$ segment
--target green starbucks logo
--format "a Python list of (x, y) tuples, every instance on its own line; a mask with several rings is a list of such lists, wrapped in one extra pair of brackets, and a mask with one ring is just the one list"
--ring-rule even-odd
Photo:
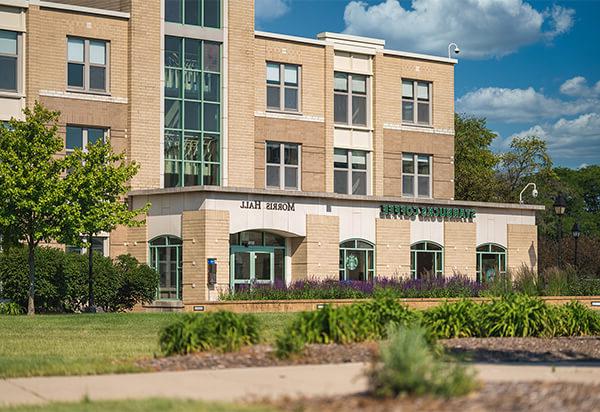
[(358, 267), (358, 262), (359, 264), (358, 258), (354, 255), (348, 255), (346, 259), (346, 269), (351, 270), (351, 271), (354, 270)]

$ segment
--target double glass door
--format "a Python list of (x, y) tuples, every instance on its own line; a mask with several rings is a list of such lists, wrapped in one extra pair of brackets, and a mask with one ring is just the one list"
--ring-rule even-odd
[(232, 263), (230, 276), (231, 280), (231, 286), (234, 291), (238, 289), (240, 285), (263, 284), (269, 284), (274, 282), (274, 249), (267, 247), (232, 247), (230, 259)]

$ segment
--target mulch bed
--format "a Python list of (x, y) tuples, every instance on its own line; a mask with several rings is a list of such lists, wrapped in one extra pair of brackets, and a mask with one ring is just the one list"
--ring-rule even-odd
[[(310, 364), (369, 362), (377, 357), (378, 345), (375, 341), (343, 345), (309, 345), (301, 356), (286, 360), (280, 360), (275, 356), (273, 347), (266, 345), (257, 345), (244, 348), (238, 352), (228, 353), (215, 353), (211, 352), (142, 360), (137, 363), (141, 367), (157, 371), (171, 371), (193, 369), (212, 369)], [(600, 362), (600, 337), (572, 337), (551, 339), (531, 338), (465, 338), (440, 341), (450, 353), (468, 361), (491, 362)]]
[(411, 411), (458, 411), (462, 412), (481, 411), (558, 411), (565, 412), (596, 411), (600, 406), (600, 385), (585, 385), (573, 383), (545, 383), (531, 382), (523, 383), (502, 383), (486, 384), (479, 390), (467, 396), (449, 399), (444, 399), (425, 397), (408, 397), (396, 399), (376, 399), (366, 394), (353, 396), (294, 400), (286, 399), (270, 403), (274, 407), (282, 411), (327, 412), (364, 411), (374, 412)]

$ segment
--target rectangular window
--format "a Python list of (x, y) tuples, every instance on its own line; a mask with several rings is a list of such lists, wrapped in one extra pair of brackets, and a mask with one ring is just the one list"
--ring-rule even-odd
[(266, 142), (266, 184), (267, 188), (275, 188), (283, 190), (300, 190), (300, 145), (288, 143)]
[(368, 175), (369, 169), (368, 156), (368, 152), (357, 150), (334, 149), (334, 190), (336, 193), (345, 194), (366, 195), (368, 192)]
[[(93, 253), (98, 253), (106, 257), (105, 248), (105, 243), (107, 239), (106, 237), (92, 237), (92, 241), (91, 248)], [(66, 250), (65, 248), (66, 253), (87, 254), (87, 249), (79, 246), (73, 245), (66, 245)]]
[(165, 0), (165, 19), (167, 22), (215, 28), (221, 28), (221, 0)]
[(164, 145), (165, 166), (164, 187), (207, 185), (216, 185), (220, 184), (221, 82), (221, 45), (217, 43), (187, 38), (165, 36), (165, 56)]
[(341, 124), (366, 127), (368, 124), (368, 97), (367, 76), (361, 75), (336, 72), (334, 75), (334, 120), (336, 124)]
[(71, 37), (67, 37), (67, 52), (68, 56), (67, 71), (67, 87), (71, 89), (92, 92), (108, 92), (108, 42), (99, 40), (94, 40)]
[(108, 130), (103, 128), (97, 128), (74, 126), (68, 125), (66, 129), (66, 139), (65, 146), (67, 154), (68, 154), (79, 148), (86, 151), (88, 145), (93, 144), (99, 141), (105, 142), (108, 134)]
[(431, 167), (432, 160), (431, 156), (427, 155), (408, 153), (404, 153), (402, 159), (402, 190), (403, 196), (410, 197), (419, 197), (430, 198), (432, 190)]
[(18, 93), (18, 82), (19, 76), (18, 72), (19, 62), (19, 44), (18, 46), (19, 33), (10, 31), (0, 30), (0, 90)]
[(299, 112), (300, 82), (300, 67), (296, 65), (267, 62), (267, 109), (271, 110)]
[(432, 114), (431, 99), (432, 83), (413, 80), (402, 80), (402, 120), (404, 123), (408, 123), (424, 125), (431, 125), (431, 112)]

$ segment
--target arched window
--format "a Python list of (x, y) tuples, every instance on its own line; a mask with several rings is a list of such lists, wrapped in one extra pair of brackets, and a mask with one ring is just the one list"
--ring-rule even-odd
[(476, 250), (477, 260), (476, 265), (477, 275), (477, 279), (480, 283), (482, 281), (484, 282), (492, 279), (496, 274), (506, 274), (507, 262), (507, 252), (505, 248), (497, 244), (489, 243), (478, 246)]
[(411, 246), (411, 275), (414, 279), (418, 279), (422, 277), (433, 276), (442, 276), (443, 272), (443, 247), (436, 243), (428, 241), (416, 243)]
[(366, 240), (356, 239), (345, 241), (340, 244), (339, 271), (340, 280), (348, 280), (371, 281), (374, 279), (375, 271), (374, 245)]
[(150, 266), (154, 268), (159, 273), (160, 277), (158, 293), (158, 299), (169, 300), (180, 300), (182, 297), (182, 240), (173, 236), (161, 236), (153, 239), (149, 242), (150, 256)]

